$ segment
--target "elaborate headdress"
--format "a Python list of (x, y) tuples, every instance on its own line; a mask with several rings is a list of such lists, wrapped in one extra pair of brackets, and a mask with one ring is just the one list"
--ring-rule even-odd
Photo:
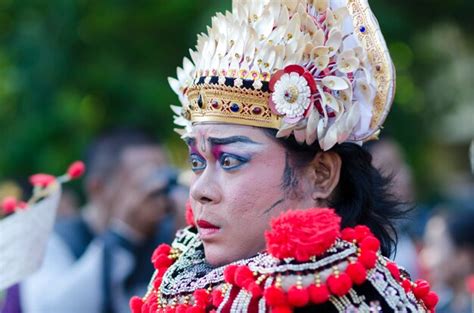
[(298, 142), (311, 144), (317, 140), (324, 150), (328, 150), (337, 143), (348, 142), (362, 143), (377, 134), (389, 110), (394, 96), (395, 72), (383, 36), (366, 0), (234, 0), (232, 12), (220, 13), (215, 16), (206, 34), (199, 34), (196, 49), (190, 51), (192, 61), (185, 57), (182, 68), (177, 69), (177, 79), (169, 78), (170, 85), (179, 97), (182, 107), (171, 106), (176, 114), (175, 123), (185, 127), (184, 135), (195, 122), (219, 122), (278, 129), (277, 137), (287, 137), (293, 134)]

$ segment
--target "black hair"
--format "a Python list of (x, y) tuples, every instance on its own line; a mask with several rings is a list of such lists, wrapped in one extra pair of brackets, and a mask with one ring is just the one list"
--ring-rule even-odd
[(99, 179), (110, 179), (110, 177), (119, 166), (122, 152), (126, 149), (133, 146), (154, 145), (158, 145), (159, 141), (148, 132), (142, 129), (130, 128), (115, 128), (107, 131), (95, 138), (86, 150), (84, 159), (88, 170), (87, 171), (86, 178), (91, 177), (95, 177)]
[[(372, 155), (359, 145), (352, 143), (336, 144), (330, 151), (337, 153), (341, 159), (341, 169), (339, 183), (334, 194), (329, 201), (329, 205), (335, 209), (342, 219), (342, 227), (352, 227), (358, 225), (367, 225), (381, 242), (381, 251), (383, 255), (388, 257), (395, 252), (397, 240), (395, 221), (403, 217), (408, 211), (401, 208), (401, 203), (394, 198), (389, 191), (392, 177), (384, 177), (372, 164)], [(322, 151), (317, 142), (310, 146), (298, 144), (293, 137), (282, 139), (277, 139), (286, 150), (292, 165), (298, 168), (305, 168), (314, 158), (318, 152)], [(274, 138), (276, 131), (265, 128), (266, 133)]]

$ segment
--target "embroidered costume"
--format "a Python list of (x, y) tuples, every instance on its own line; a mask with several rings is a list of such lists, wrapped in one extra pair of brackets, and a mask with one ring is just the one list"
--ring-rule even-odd
[[(294, 137), (298, 143), (310, 145), (316, 142), (325, 152), (338, 144), (348, 142), (359, 144), (376, 137), (389, 110), (394, 96), (395, 71), (383, 37), (366, 0), (234, 0), (232, 12), (215, 15), (207, 33), (199, 35), (195, 50), (190, 51), (192, 60), (184, 59), (182, 68), (178, 68), (177, 79), (169, 78), (170, 85), (180, 98), (181, 106), (172, 106), (175, 115), (175, 123), (184, 128), (176, 130), (185, 138), (195, 123), (215, 122), (276, 129), (278, 138)], [(272, 221), (271, 229), (266, 233), (266, 251), (221, 267), (213, 268), (206, 264), (203, 246), (194, 225), (179, 232), (172, 246), (159, 245), (152, 258), (156, 271), (144, 298), (134, 297), (130, 303), (133, 313), (167, 312), (425, 312), (434, 310), (437, 298), (425, 281), (412, 282), (407, 274), (381, 255), (379, 241), (366, 226), (341, 229), (341, 218), (331, 209), (316, 208), (297, 211), (288, 211)]]
[(302, 211), (289, 211), (273, 221), (271, 230), (266, 233), (267, 252), (214, 269), (205, 263), (203, 246), (193, 225), (179, 232), (172, 246), (162, 245), (157, 248), (152, 258), (156, 271), (144, 299), (134, 297), (131, 301), (132, 313), (153, 312), (357, 312), (427, 312), (433, 310), (438, 298), (425, 281), (412, 282), (406, 272), (381, 255), (379, 242), (365, 225), (340, 230), (340, 218), (330, 209), (315, 208)]

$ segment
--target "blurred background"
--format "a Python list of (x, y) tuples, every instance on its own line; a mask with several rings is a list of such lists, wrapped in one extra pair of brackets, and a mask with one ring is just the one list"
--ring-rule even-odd
[[(167, 77), (175, 75), (176, 67), (181, 65), (183, 56), (188, 56), (188, 48), (195, 46), (196, 34), (203, 31), (215, 12), (231, 9), (231, 0), (175, 0), (171, 1), (115, 0), (94, 1), (90, 0), (0, 0), (0, 182), (25, 178), (31, 173), (42, 172), (60, 174), (71, 161), (82, 158), (85, 147), (99, 134), (108, 129), (119, 127), (138, 127), (150, 130), (166, 147), (169, 158), (178, 169), (187, 167), (185, 147), (173, 130), (171, 105), (179, 101), (167, 84)], [(408, 199), (416, 201), (422, 213), (437, 211), (445, 202), (444, 210), (460, 201), (469, 206), (474, 193), (474, 183), (468, 151), (474, 136), (474, 42), (473, 1), (457, 0), (446, 1), (436, 0), (377, 0), (370, 3), (383, 31), (397, 70), (397, 94), (383, 133), (395, 146), (396, 152), (389, 150), (390, 156), (396, 154), (396, 164), (379, 164), (395, 175), (400, 168), (409, 168)], [(424, 223), (429, 218), (418, 212), (419, 229), (405, 232), (415, 239), (417, 252), (423, 248), (416, 240), (422, 240)], [(83, 197), (80, 184), (75, 184), (69, 201), (77, 208)], [(11, 191), (15, 187), (4, 183), (2, 188)]]

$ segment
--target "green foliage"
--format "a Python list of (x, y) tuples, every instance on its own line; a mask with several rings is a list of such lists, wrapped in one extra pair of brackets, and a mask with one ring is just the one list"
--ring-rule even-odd
[[(72, 161), (81, 157), (81, 152), (90, 139), (101, 130), (119, 125), (141, 126), (153, 129), (159, 137), (171, 147), (178, 163), (185, 159), (173, 129), (172, 116), (169, 105), (178, 101), (168, 86), (166, 78), (175, 74), (176, 66), (180, 65), (189, 48), (194, 46), (197, 32), (203, 32), (214, 12), (229, 9), (232, 1), (212, 0), (203, 1), (181, 0), (166, 1), (122, 0), (25, 0), (19, 1), (1, 0), (0, 8), (0, 178), (22, 176), (39, 171), (59, 173)], [(450, 23), (472, 35), (471, 15), (474, 2), (458, 0), (450, 1), (372, 0), (371, 4), (379, 20), (398, 70), (398, 92), (393, 111), (386, 124), (387, 130), (407, 147), (408, 157), (417, 170), (417, 177), (422, 180), (428, 171), (423, 153), (437, 140), (436, 136), (429, 132), (432, 121), (442, 113), (431, 111), (426, 95), (428, 77), (435, 74), (440, 59), (416, 44), (437, 24)]]

